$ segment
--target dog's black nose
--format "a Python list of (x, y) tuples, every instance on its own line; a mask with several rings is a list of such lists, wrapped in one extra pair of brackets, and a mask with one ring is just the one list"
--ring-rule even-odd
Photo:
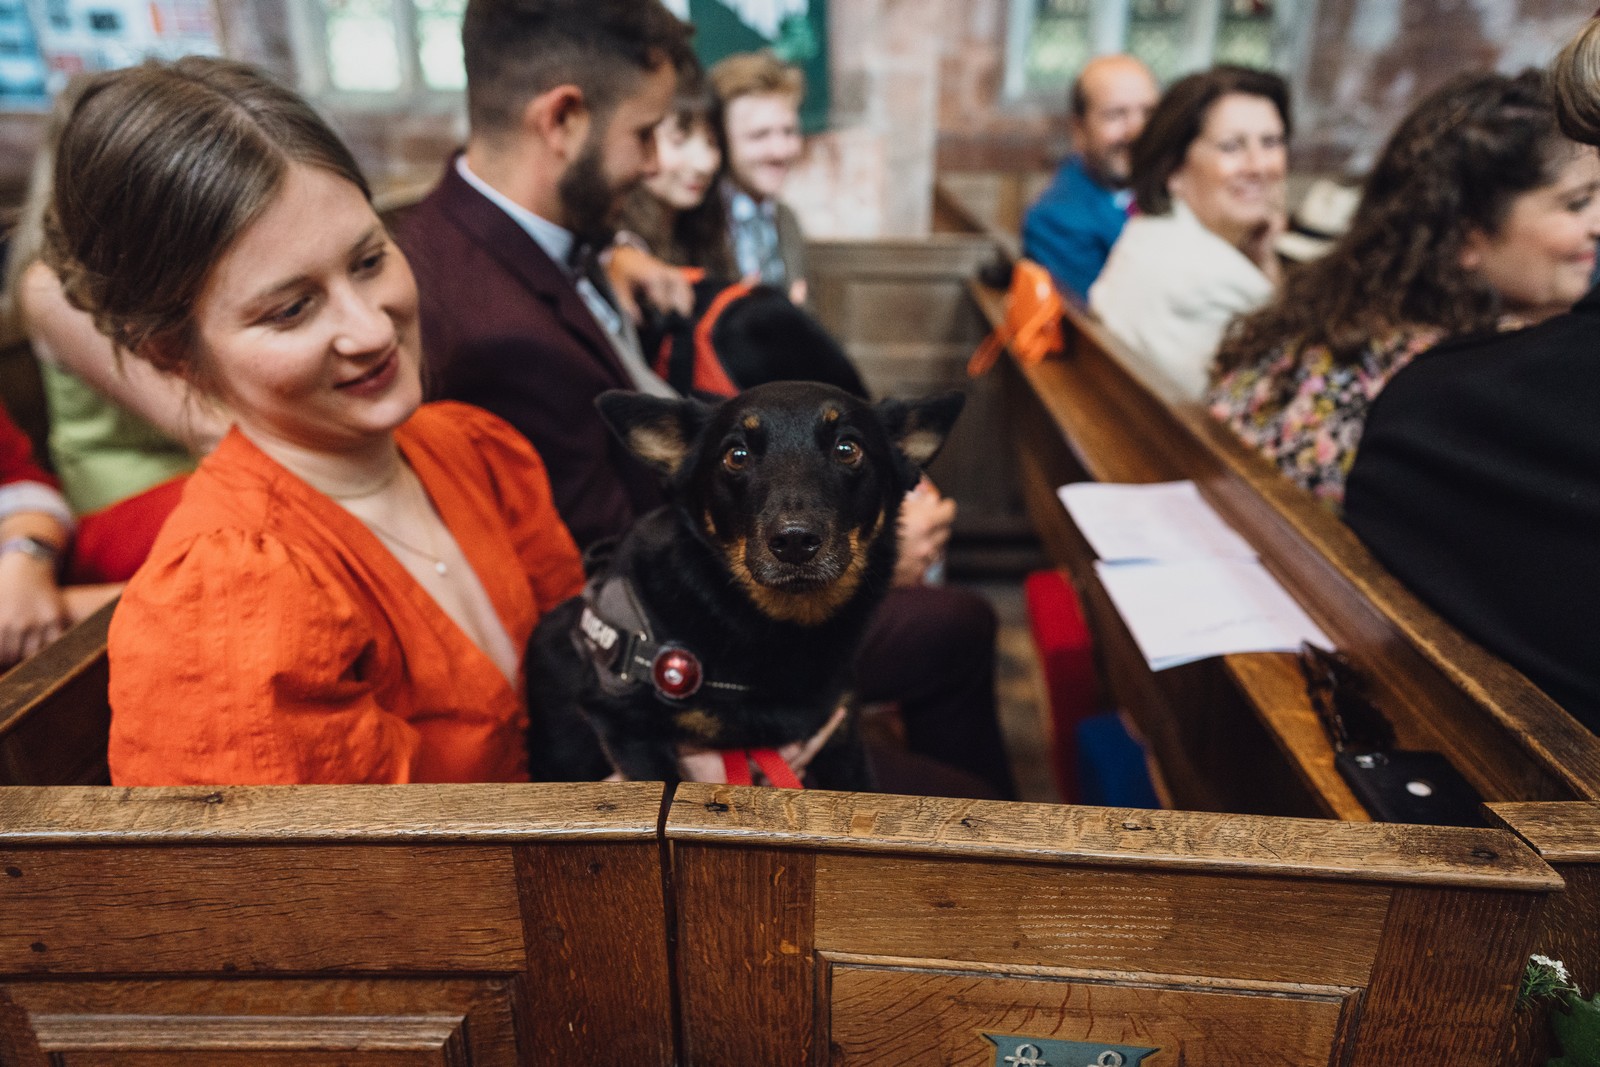
[(796, 565), (807, 563), (816, 555), (821, 545), (821, 537), (811, 529), (797, 524), (791, 524), (785, 526), (769, 538), (768, 546), (774, 556), (786, 563)]

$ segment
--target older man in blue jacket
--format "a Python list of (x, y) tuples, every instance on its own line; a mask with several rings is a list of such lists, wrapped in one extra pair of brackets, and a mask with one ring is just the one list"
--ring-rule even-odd
[(1132, 201), (1130, 151), (1160, 93), (1154, 79), (1142, 62), (1128, 55), (1103, 55), (1088, 62), (1074, 82), (1070, 95), (1070, 127), (1075, 151), (1060, 168), (1051, 186), (1027, 212), (1023, 229), (1023, 252), (1049, 270), (1061, 291), (1085, 300), (1127, 218)]

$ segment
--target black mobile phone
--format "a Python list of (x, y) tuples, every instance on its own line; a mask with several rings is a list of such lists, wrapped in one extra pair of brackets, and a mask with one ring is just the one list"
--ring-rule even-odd
[(1413, 750), (1391, 750), (1363, 752), (1342, 751), (1335, 755), (1335, 765), (1349, 787), (1376, 821), (1445, 826), (1484, 826), (1481, 796), (1440, 752)]

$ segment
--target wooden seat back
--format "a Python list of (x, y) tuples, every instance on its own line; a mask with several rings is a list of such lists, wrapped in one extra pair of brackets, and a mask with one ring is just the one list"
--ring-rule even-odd
[(666, 825), (677, 897), (678, 976), (687, 1063), (838, 1064), (995, 1064), (1053, 1040), (1081, 1043), (1075, 1067), (1112, 1045), (1154, 1049), (1154, 1064), (1503, 1064), (1518, 979), (1546, 896), (1559, 879), (1514, 835), (1501, 831), (771, 790), (688, 784), (678, 787)]
[(45, 649), (0, 677), (0, 786), (101, 784), (109, 782), (106, 760), (110, 715), (106, 638), (115, 604), (109, 604), (84, 620)]
[[(0, 1062), (20, 1065), (423, 1063), (984, 1063), (1046, 1041), (1156, 1049), (1155, 1063), (1502, 1064), (1511, 1040), (1516, 980), (1563, 880), (1509, 829), (1450, 829), (680, 784), (664, 817), (659, 784), (136, 789), (0, 788)], [(1529, 833), (1535, 812), (1507, 814)]]
[(495, 1064), (614, 1062), (663, 1066), (674, 1062), (658, 828), (663, 795), (660, 784), (298, 787), (203, 789), (0, 789), (0, 1062), (27, 1067), (92, 1065)]

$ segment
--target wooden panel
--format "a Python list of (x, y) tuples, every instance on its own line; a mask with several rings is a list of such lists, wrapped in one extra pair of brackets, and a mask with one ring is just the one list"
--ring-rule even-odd
[(7, 987), (19, 1009), (39, 1028), (39, 1040), (56, 1050), (69, 1046), (86, 1051), (161, 1047), (167, 1051), (195, 1047), (183, 1041), (201, 1041), (211, 1053), (223, 1054), (232, 1038), (260, 1043), (269, 1037), (288, 1053), (320, 1041), (348, 1050), (386, 1051), (395, 1046), (436, 1049), (460, 1042), (469, 1063), (480, 1065), (517, 1063), (517, 1038), (512, 1017), (513, 982), (504, 979), (450, 980), (371, 977), (323, 979), (184, 979), (17, 982)]
[(1179, 1049), (1162, 1063), (1489, 1064), (1508, 1046), (1513, 987), (1546, 897), (1562, 885), (1553, 872), (1510, 832), (741, 788), (684, 782), (677, 790), (665, 827), (674, 854), (686, 1057), (692, 1063), (749, 1062), (974, 1062), (971, 1042), (992, 1017), (1015, 1033), (1160, 1034)]
[(760, 1064), (764, 1067), (796, 1067), (813, 1062), (813, 1049), (827, 1047), (816, 1035), (812, 923), (813, 857), (803, 852), (754, 848), (736, 849), (679, 844), (673, 848), (674, 880), (677, 893), (678, 987), (683, 1024), (683, 1051), (686, 1064)]
[[(816, 861), (816, 942), (818, 950), (1019, 964), (1350, 986), (1364, 986), (1388, 909), (1387, 887), (1271, 879), (972, 862), (824, 855)], [(1263, 921), (1270, 922), (1271, 936), (1263, 936)]]
[(678, 1060), (673, 1032), (660, 838), (661, 784), (579, 785), (10, 790), (0, 797), (0, 1063), (262, 1062), (578, 1063), (611, 1049), (631, 1063), (665, 1066)]
[[(323, 970), (520, 971), (524, 955), (511, 852), (506, 848), (370, 847), (0, 850), (0, 914), (0, 974), (235, 971), (243, 973)], [(320, 936), (301, 937), (302, 930), (320, 931)]]
[(61, 1051), (50, 1054), (50, 1067), (370, 1067), (395, 1064), (399, 1067), (425, 1067), (466, 1065), (474, 1062), (452, 1054), (452, 1049), (433, 1051), (390, 1049), (379, 1050), (281, 1049), (268, 1046), (237, 1050), (209, 1048), (191, 1049), (164, 1048), (159, 1050)]
[(416, 1065), (422, 1067), (466, 1067), (470, 1062), (463, 1031), (467, 1020), (459, 1015), (429, 1015), (396, 1017), (44, 1015), (34, 1017), (33, 1024), (40, 1046), (60, 1067), (139, 1067), (171, 1064), (175, 1067), (326, 1064), (332, 1060), (355, 1067), (368, 1064)]
[[(528, 957), (529, 1037), (533, 1048), (564, 1051), (562, 1062), (582, 1063), (591, 1054), (616, 1063), (667, 1063), (673, 1056), (666, 917), (659, 846), (653, 841), (628, 846), (534, 845), (517, 849), (516, 872), (521, 893)], [(629, 1026), (618, 1028), (618, 1019), (628, 1019)]]
[(0, 677), (0, 786), (98, 784), (109, 781), (106, 759), (110, 712), (107, 690), (106, 634), (115, 605), (113, 601), (72, 628), (53, 644)]
[(1343, 1024), (1355, 998), (1349, 990), (1313, 993), (1291, 987), (1224, 989), (1140, 982), (1127, 976), (1102, 976), (1099, 980), (1023, 978), (950, 970), (835, 964), (831, 973), (832, 1062), (837, 1065), (894, 1063), (989, 1067), (996, 1062), (996, 1049), (981, 1035), (990, 1034), (1147, 1047), (1161, 1050), (1143, 1061), (1144, 1067), (1194, 1064), (1206, 1067), (1261, 1067), (1268, 1064), (1312, 1065), (1336, 1062)]
[(1496, 1067), (1504, 1063), (1517, 987), (1541, 916), (1543, 900), (1482, 892), (1447, 892), (1430, 888), (1397, 888), (1359, 1028), (1359, 1043), (1350, 1067), (1376, 1067), (1398, 1063), (1449, 1064), (1453, 1067)]
[(963, 365), (973, 344), (986, 333), (985, 325), (968, 297), (965, 276), (954, 271), (944, 277), (932, 279), (922, 276), (858, 277), (842, 302), (840, 321), (832, 325), (841, 337), (848, 338), (854, 355), (858, 346), (875, 343), (918, 343), (966, 349), (955, 357)]
[(1074, 862), (1147, 871), (1198, 872), (1346, 881), (1447, 885), (1542, 893), (1559, 889), (1560, 880), (1526, 845), (1502, 830), (1350, 823), (1197, 813), (767, 789), (686, 782), (677, 786), (665, 828), (672, 842), (806, 848), (828, 853), (862, 853), (1058, 863)]
[(250, 844), (283, 842), (376, 843), (462, 842), (507, 843), (541, 840), (654, 840), (663, 792), (662, 784), (630, 782), (450, 785), (237, 787), (0, 789), (0, 846), (63, 844)]

